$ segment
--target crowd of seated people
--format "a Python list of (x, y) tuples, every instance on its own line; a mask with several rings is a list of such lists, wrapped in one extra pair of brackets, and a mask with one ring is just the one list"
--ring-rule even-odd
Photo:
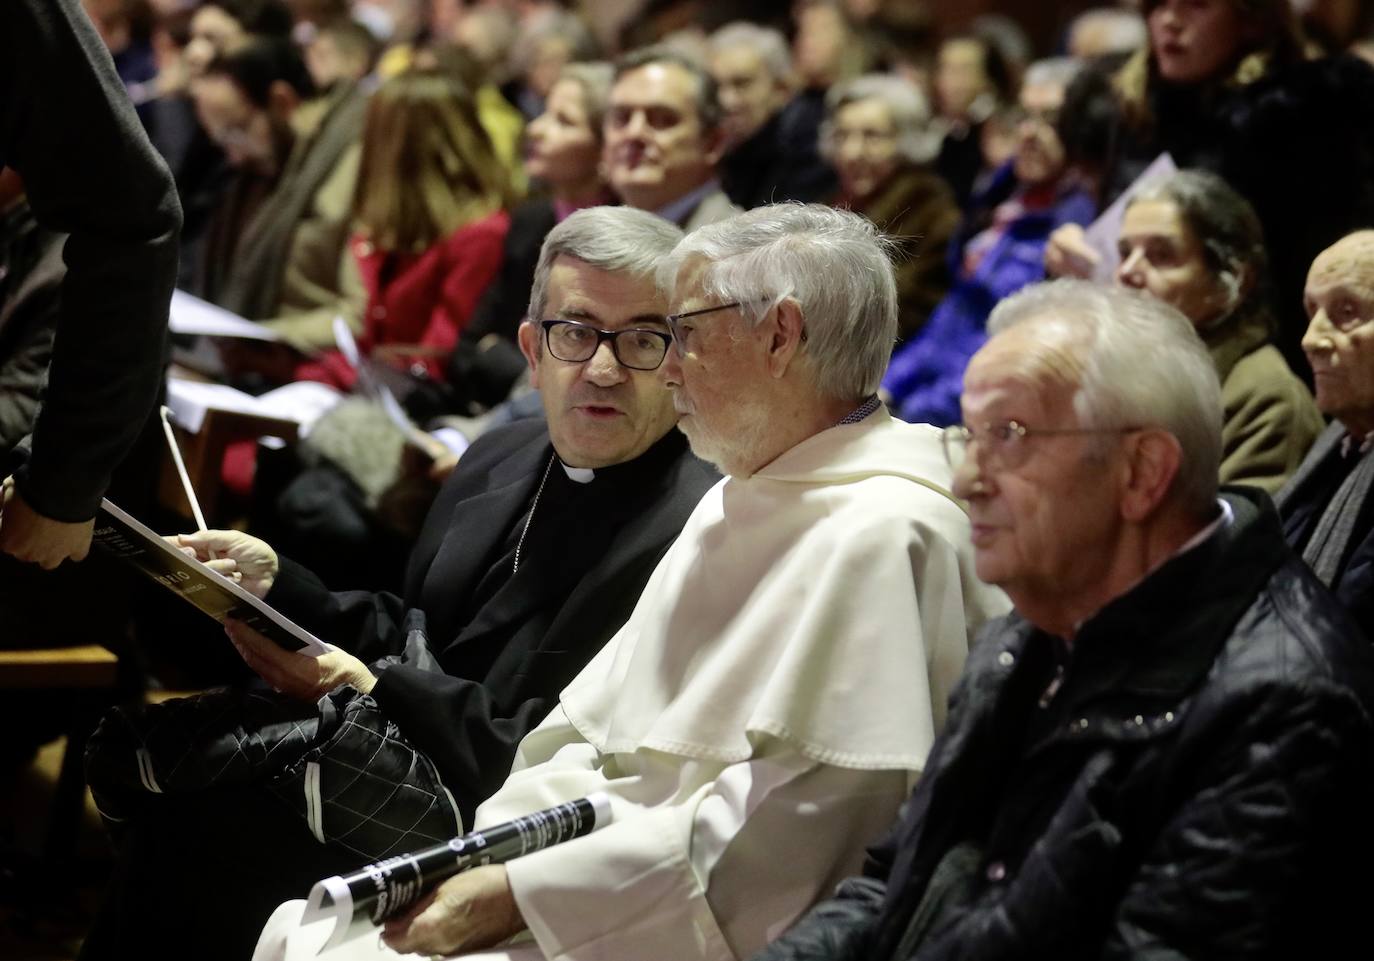
[[(115, 878), (82, 955), (305, 958), (315, 950), (298, 901), (318, 878), (595, 792), (608, 794), (615, 821), (592, 836), (459, 876), (342, 958), (476, 953), (499, 958), (908, 959), (1079, 956), (1287, 956), (1334, 951), (1359, 917), (1333, 866), (1374, 853), (1362, 810), (1374, 797), (1374, 262), (1374, 67), (1343, 50), (1362, 40), (1283, 0), (1159, 0), (1067, 13), (1035, 44), (1006, 16), (926, 23), (891, 1), (803, 0), (772, 13), (707, 2), (694, 22), (648, 10), (617, 33), (588, 2), (201, 0), (171, 11), (87, 2), (186, 208), (181, 287), (270, 331), (272, 340), (217, 339), (225, 381), (253, 393), (305, 379), (346, 397), (279, 456), (250, 440), (231, 445), (221, 470), (240, 514), (175, 543), (335, 646), (319, 659), (282, 651), (244, 623), (225, 626), (240, 664), (208, 695), (107, 715), (87, 755), (92, 789), (119, 842)], [(0, 169), (0, 452), (18, 442), (40, 409), (61, 237), (33, 221), (18, 179)], [(169, 880), (187, 858), (236, 892), (198, 911), (195, 886)], [(359, 826), (351, 770), (389, 780), (392, 796)], [(375, 394), (380, 378), (419, 430), (403, 431)], [(249, 770), (213, 761), (245, 741), (262, 754)]]

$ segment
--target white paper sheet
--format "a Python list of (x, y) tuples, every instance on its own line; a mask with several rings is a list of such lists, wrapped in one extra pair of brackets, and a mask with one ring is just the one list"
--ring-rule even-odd
[(277, 333), (261, 324), (245, 319), (229, 311), (180, 290), (174, 290), (170, 307), (169, 330), (175, 334), (238, 338), (272, 342), (279, 342), (282, 338)]

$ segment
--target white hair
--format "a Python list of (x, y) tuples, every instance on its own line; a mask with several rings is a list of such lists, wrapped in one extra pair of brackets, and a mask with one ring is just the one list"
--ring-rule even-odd
[(865, 397), (875, 392), (888, 363), (897, 333), (897, 299), (890, 254), (893, 245), (867, 219), (853, 213), (816, 204), (783, 203), (759, 207), (687, 234), (660, 267), (659, 283), (671, 292), (686, 261), (699, 257), (708, 263), (700, 278), (706, 295), (723, 302), (739, 302), (755, 324), (760, 321), (770, 308), (789, 298), (799, 304), (808, 340), (803, 352), (814, 375), (817, 392), (829, 398), (850, 399)]
[(1221, 455), (1222, 407), (1219, 380), (1214, 364), (1190, 321), (1170, 305), (1138, 292), (1074, 279), (1063, 279), (1026, 287), (997, 305), (987, 323), (991, 336), (1023, 323), (1036, 322), (1059, 332), (1083, 365), (1073, 402), (1081, 426), (1092, 428), (1157, 427), (1176, 437), (1182, 449), (1181, 462), (1170, 493), (1183, 508), (1202, 514), (1210, 511), (1216, 499)]
[(1057, 86), (1066, 90), (1084, 68), (1083, 62), (1073, 57), (1054, 57), (1036, 61), (1028, 66), (1022, 81), (1022, 87), (1049, 85)]
[(600, 60), (567, 64), (561, 69), (554, 84), (569, 81), (577, 84), (581, 91), (590, 129), (597, 140), (601, 141), (603, 137), (603, 120), (607, 109), (614, 72), (612, 64)]
[(626, 273), (636, 277), (655, 279), (660, 265), (682, 238), (682, 231), (674, 224), (649, 212), (627, 207), (598, 206), (580, 210), (572, 214), (550, 231), (543, 242), (532, 285), (527, 317), (533, 320), (543, 319), (546, 307), (548, 279), (556, 258), (561, 255), (571, 257), (602, 270)]
[(834, 151), (833, 134), (835, 119), (841, 109), (851, 104), (869, 100), (877, 100), (885, 105), (893, 122), (898, 154), (908, 162), (922, 164), (931, 161), (940, 150), (940, 136), (931, 123), (932, 113), (927, 98), (916, 85), (901, 77), (885, 74), (868, 74), (834, 85), (826, 96), (826, 115), (820, 131), (821, 154), (830, 160)]
[(556, 9), (540, 13), (520, 29), (511, 47), (510, 59), (511, 71), (515, 76), (523, 76), (533, 65), (542, 44), (555, 39), (567, 41), (570, 53), (569, 61), (574, 63), (589, 61), (595, 58), (599, 53), (596, 40), (585, 22), (574, 13)]
[(719, 28), (709, 37), (709, 50), (712, 55), (742, 47), (748, 48), (756, 53), (773, 78), (778, 81), (786, 81), (792, 76), (792, 61), (788, 43), (780, 31), (744, 21), (735, 21)]
[(1075, 39), (1083, 32), (1094, 31), (1101, 42), (1101, 49), (1093, 51), (1093, 55), (1100, 56), (1116, 53), (1129, 53), (1144, 47), (1148, 44), (1148, 30), (1142, 16), (1136, 11), (1110, 7), (1088, 9), (1073, 20), (1068, 31), (1071, 48)]

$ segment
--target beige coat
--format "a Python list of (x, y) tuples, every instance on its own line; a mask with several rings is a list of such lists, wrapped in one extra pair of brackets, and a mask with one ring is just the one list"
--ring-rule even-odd
[(1249, 318), (1203, 335), (1221, 380), (1223, 412), (1221, 483), (1258, 486), (1273, 495), (1296, 469), (1325, 425), (1308, 388), (1291, 370), (1278, 350), (1271, 343), (1261, 318)]

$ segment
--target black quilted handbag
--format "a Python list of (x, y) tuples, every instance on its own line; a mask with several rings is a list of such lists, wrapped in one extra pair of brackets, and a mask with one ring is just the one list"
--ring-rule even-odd
[[(337, 844), (370, 861), (439, 843), (463, 832), (457, 807), (430, 760), (407, 741), (372, 698), (344, 685), (309, 705), (258, 687), (219, 690), (151, 706), (137, 713), (118, 708), (106, 716), (86, 746), (87, 777), (98, 808), (106, 818), (118, 822), (167, 802), (169, 796), (233, 786), (260, 784), (297, 811), (319, 842)], [(423, 634), (423, 615), (413, 610), (408, 618), (405, 653), (385, 659), (438, 671)]]

